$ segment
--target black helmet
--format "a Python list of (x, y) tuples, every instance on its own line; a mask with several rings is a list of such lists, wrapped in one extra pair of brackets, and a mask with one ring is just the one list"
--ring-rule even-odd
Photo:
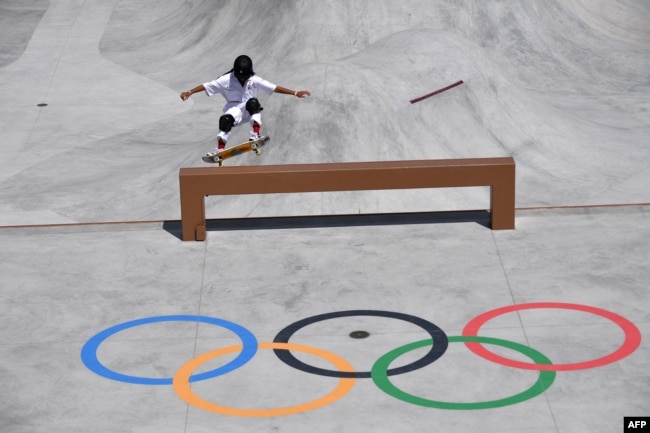
[(246, 79), (253, 75), (254, 75), (253, 67), (253, 63), (249, 56), (244, 55), (240, 55), (235, 59), (233, 69), (234, 74), (238, 78)]

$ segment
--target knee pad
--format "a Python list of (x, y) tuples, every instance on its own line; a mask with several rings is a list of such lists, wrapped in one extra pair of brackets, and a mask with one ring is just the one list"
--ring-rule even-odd
[(246, 109), (248, 113), (252, 115), (260, 112), (264, 109), (263, 108), (257, 98), (250, 98), (246, 103)]
[(220, 116), (219, 123), (219, 129), (225, 132), (230, 132), (235, 123), (235, 119), (232, 115), (228, 114), (227, 114)]

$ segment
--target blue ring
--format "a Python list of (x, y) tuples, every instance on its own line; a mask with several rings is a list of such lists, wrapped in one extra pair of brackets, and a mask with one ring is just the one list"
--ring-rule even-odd
[(230, 372), (240, 367), (249, 361), (256, 353), (258, 346), (256, 337), (247, 329), (235, 323), (220, 319), (206, 316), (186, 315), (171, 315), (167, 316), (158, 316), (134, 320), (110, 327), (92, 337), (86, 342), (81, 351), (81, 359), (87, 368), (99, 375), (114, 380), (129, 383), (149, 385), (171, 385), (174, 378), (150, 378), (126, 375), (107, 368), (98, 360), (97, 353), (98, 348), (107, 338), (123, 330), (150, 323), (175, 321), (201, 322), (211, 324), (225, 328), (233, 332), (241, 339), (243, 346), (241, 353), (234, 359), (228, 363), (213, 370), (191, 376), (189, 380), (193, 382), (216, 377)]

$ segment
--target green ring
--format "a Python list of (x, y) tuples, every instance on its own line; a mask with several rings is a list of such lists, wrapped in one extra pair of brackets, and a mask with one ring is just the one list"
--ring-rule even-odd
[[(426, 407), (453, 410), (473, 410), (495, 408), (516, 404), (535, 397), (546, 391), (554, 382), (556, 375), (556, 371), (539, 371), (538, 380), (528, 389), (521, 393), (502, 399), (482, 402), (462, 403), (445, 402), (426, 399), (405, 392), (393, 385), (388, 376), (387, 371), (391, 363), (400, 356), (413, 350), (433, 344), (432, 338), (419, 341), (405, 345), (391, 351), (379, 358), (374, 364), (371, 371), (371, 375), (374, 382), (382, 391), (400, 400), (413, 404)], [(449, 342), (476, 342), (501, 346), (517, 351), (528, 357), (537, 364), (553, 364), (546, 356), (531, 348), (514, 342), (494, 338), (475, 336), (455, 336), (447, 338)]]

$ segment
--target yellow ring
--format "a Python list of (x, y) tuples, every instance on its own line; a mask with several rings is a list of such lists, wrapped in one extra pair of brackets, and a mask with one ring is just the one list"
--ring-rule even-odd
[[(304, 404), (272, 409), (242, 409), (223, 406), (204, 400), (192, 391), (189, 379), (193, 372), (201, 365), (210, 360), (229, 353), (242, 351), (242, 345), (236, 345), (214, 350), (198, 356), (184, 364), (175, 374), (173, 378), (173, 388), (179, 397), (189, 404), (203, 410), (224, 415), (247, 417), (266, 417), (281, 416), (300, 413), (316, 409), (332, 403), (346, 395), (354, 386), (356, 378), (340, 378), (338, 385), (333, 391), (320, 398)], [(304, 352), (320, 357), (328, 361), (341, 371), (354, 371), (353, 367), (344, 359), (333, 353), (320, 349), (299, 344), (267, 342), (258, 344), (258, 349), (281, 349)]]

